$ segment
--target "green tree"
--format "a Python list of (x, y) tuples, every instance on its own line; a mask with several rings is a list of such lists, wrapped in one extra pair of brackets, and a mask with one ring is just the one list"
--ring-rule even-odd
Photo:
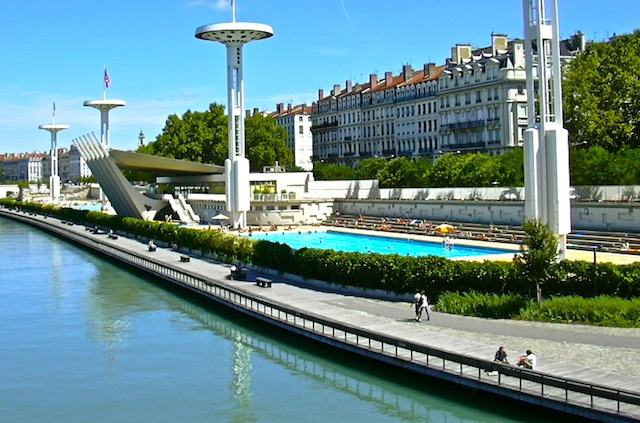
[(387, 160), (382, 158), (365, 158), (358, 163), (357, 168), (357, 179), (378, 179), (378, 172), (386, 167), (387, 163)]
[(635, 149), (623, 148), (619, 151), (615, 152), (608, 152), (603, 147), (595, 146), (586, 149), (582, 148), (571, 148), (570, 153), (571, 181), (572, 185), (636, 185), (640, 183), (640, 170), (637, 165), (640, 160), (640, 149)]
[(91, 175), (92, 176), (84, 177), (80, 177), (78, 180), (79, 183), (84, 184), (93, 183), (97, 183), (97, 178), (96, 180), (95, 176)]
[(261, 172), (264, 166), (273, 166), (277, 161), (280, 166), (288, 167), (294, 163), (293, 153), (286, 144), (287, 136), (285, 128), (277, 126), (274, 118), (270, 117), (266, 117), (260, 114), (255, 114), (245, 120), (246, 155), (250, 162), (251, 171), (256, 172)]
[(193, 112), (188, 110), (180, 117), (170, 114), (161, 133), (156, 140), (143, 147), (139, 148), (138, 152), (201, 163), (223, 164), (226, 157), (225, 151), (228, 131), (228, 123), (223, 106), (212, 103), (206, 112)]
[(386, 163), (386, 166), (377, 172), (378, 178), (380, 183), (380, 187), (385, 188), (398, 188), (415, 187), (419, 186), (420, 179), (417, 166), (410, 160), (405, 157), (399, 157)]
[(468, 187), (489, 186), (500, 177), (499, 169), (496, 162), (492, 156), (477, 153), (462, 156), (461, 164), (462, 166), (458, 173), (459, 177), (457, 186)]
[(586, 149), (570, 149), (571, 185), (605, 185), (609, 183), (613, 184), (620, 179), (620, 175), (615, 173), (615, 165), (613, 162), (613, 155), (600, 146), (596, 146)]
[[(207, 111), (201, 112), (186, 111), (182, 116), (172, 115), (168, 117), (162, 132), (155, 141), (139, 148), (137, 152), (144, 154), (149, 154), (201, 163), (208, 163), (222, 165), (228, 156), (229, 147), (228, 142), (228, 120), (223, 106), (212, 103)], [(258, 172), (265, 166), (275, 165), (276, 161), (281, 165), (285, 167), (293, 164), (293, 154), (286, 144), (286, 130), (275, 125), (275, 119), (257, 114), (245, 119), (245, 153), (250, 162), (251, 170)], [(139, 178), (144, 175), (134, 175)]]
[(477, 153), (475, 154), (462, 155), (456, 154), (446, 154), (440, 157), (434, 166), (430, 179), (432, 186), (437, 187), (465, 187), (492, 186), (494, 181), (500, 181), (501, 174), (497, 161), (491, 156)]
[(534, 219), (528, 219), (524, 221), (523, 229), (526, 234), (520, 247), (521, 248), (520, 259), (518, 262), (524, 278), (532, 285), (535, 283), (537, 300), (540, 305), (542, 294), (542, 285), (552, 277), (557, 267), (558, 249), (558, 243), (554, 234), (552, 234), (548, 226)]
[(356, 179), (356, 173), (355, 169), (345, 165), (329, 164), (321, 162), (314, 162), (313, 173), (315, 180), (322, 180), (326, 181), (331, 180), (351, 180)]
[(640, 185), (640, 168), (637, 163), (640, 163), (640, 148), (631, 149), (629, 148), (622, 148), (616, 155), (616, 162), (618, 162), (622, 170), (622, 176), (619, 182), (619, 185)]
[(455, 186), (460, 177), (459, 176), (463, 161), (462, 156), (454, 154), (445, 154), (438, 159), (435, 164), (431, 173), (429, 185), (433, 187), (446, 187)]
[(416, 187), (428, 187), (431, 175), (434, 166), (432, 159), (426, 159), (420, 158), (414, 162), (416, 167), (417, 177), (417, 183)]
[(590, 44), (585, 52), (576, 57), (564, 70), (563, 94), (565, 126), (569, 130), (570, 140), (574, 143), (586, 142), (590, 146), (600, 146), (611, 153), (625, 146), (635, 148), (640, 147), (640, 123), (637, 118), (640, 114), (640, 79), (637, 74), (640, 67), (640, 30), (636, 30), (633, 34), (619, 36), (610, 42), (595, 42)]
[(524, 186), (524, 156), (522, 148), (516, 148), (493, 159), (497, 162), (498, 172), (496, 179), (500, 186)]

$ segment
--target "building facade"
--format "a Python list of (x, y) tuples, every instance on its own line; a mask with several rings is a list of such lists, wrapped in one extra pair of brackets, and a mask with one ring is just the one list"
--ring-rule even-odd
[[(83, 178), (91, 177), (91, 170), (75, 145), (72, 143), (70, 148), (58, 148), (58, 175), (62, 182), (68, 182), (77, 183)], [(44, 154), (42, 161), (42, 181), (48, 181), (51, 176), (51, 156), (48, 154)]]
[[(322, 89), (312, 107), (313, 160), (352, 165), (365, 158), (376, 157), (391, 159), (396, 157), (435, 158), (448, 153), (483, 153), (499, 155), (523, 144), (523, 132), (527, 125), (526, 65), (524, 57), (524, 40), (508, 41), (506, 34), (492, 34), (490, 47), (473, 49), (471, 45), (459, 44), (452, 48), (452, 54), (442, 66), (430, 62), (418, 71), (406, 64), (397, 76), (388, 71), (381, 80), (377, 74), (370, 74), (368, 83), (354, 84), (348, 80), (344, 89), (336, 84), (327, 96)], [(585, 48), (585, 35), (578, 33), (569, 39), (561, 42), (561, 57), (565, 63)]]
[(44, 180), (43, 165), (43, 161), (47, 155), (37, 152), (36, 153), (18, 154), (9, 154), (5, 156), (2, 162), (3, 176), (5, 182), (39, 182)]
[(274, 118), (277, 126), (282, 127), (287, 131), (287, 145), (294, 155), (294, 165), (306, 170), (312, 170), (313, 165), (312, 158), (313, 153), (312, 148), (311, 118), (312, 108), (304, 104), (293, 106), (289, 103), (285, 109), (285, 104), (281, 103), (277, 105), (275, 112), (269, 114), (269, 116)]
[(72, 144), (70, 148), (67, 153), (68, 161), (68, 172), (65, 178), (61, 180), (65, 181), (69, 180), (75, 183), (79, 182), (83, 178), (87, 178), (93, 175), (86, 162), (75, 144)]

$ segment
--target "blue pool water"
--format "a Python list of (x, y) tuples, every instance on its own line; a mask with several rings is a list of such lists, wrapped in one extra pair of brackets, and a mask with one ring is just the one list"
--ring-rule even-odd
[(100, 204), (84, 204), (80, 205), (76, 205), (72, 206), (72, 208), (80, 210), (96, 211), (100, 211), (102, 209), (102, 205)]
[(305, 248), (332, 249), (339, 251), (356, 252), (371, 252), (383, 254), (393, 254), (406, 255), (414, 257), (432, 255), (449, 258), (474, 257), (509, 253), (511, 250), (463, 246), (457, 244), (451, 249), (445, 249), (441, 243), (384, 237), (342, 233), (329, 231), (316, 231), (304, 232), (292, 231), (290, 232), (253, 232), (250, 236), (254, 239), (261, 239), (286, 244), (295, 249)]

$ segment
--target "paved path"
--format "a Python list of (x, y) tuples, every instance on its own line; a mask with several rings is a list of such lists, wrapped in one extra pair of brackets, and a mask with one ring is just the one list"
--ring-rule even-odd
[(545, 361), (550, 360), (569, 363), (578, 363), (582, 366), (640, 378), (640, 369), (637, 365), (637, 354), (640, 349), (640, 329), (603, 328), (578, 325), (555, 324), (505, 320), (494, 320), (460, 316), (431, 312), (431, 321), (413, 322), (413, 311), (408, 305), (356, 298), (345, 297), (343, 300), (334, 302), (348, 308), (362, 311), (377, 316), (405, 321), (407, 325), (419, 326), (428, 333), (436, 333), (485, 344), (491, 347), (492, 353), (501, 345), (506, 347), (511, 363), (528, 348), (538, 355), (539, 369), (543, 371)]

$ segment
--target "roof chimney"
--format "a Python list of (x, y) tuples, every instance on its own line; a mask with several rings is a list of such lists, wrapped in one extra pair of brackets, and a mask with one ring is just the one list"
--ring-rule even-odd
[(341, 92), (340, 85), (341, 84), (335, 84), (332, 93), (332, 95), (337, 97)]
[(513, 64), (515, 68), (525, 68), (525, 57), (524, 44), (523, 40), (514, 40), (512, 44), (513, 48)]
[(386, 73), (385, 71), (385, 83), (387, 86), (391, 85), (393, 79), (393, 75), (391, 71), (387, 71)]
[(279, 114), (283, 113), (284, 109), (284, 103), (279, 103), (277, 106), (277, 113)]
[(378, 79), (377, 74), (373, 73), (374, 74), (370, 74), (370, 87), (373, 88), (377, 85), (378, 81)]
[(353, 87), (352, 85), (352, 81), (350, 80), (346, 80), (346, 92), (349, 93), (351, 92)]
[(291, 112), (292, 107), (291, 103), (288, 103), (287, 107), (287, 111), (290, 112)]
[(322, 100), (324, 97), (324, 91), (323, 89), (319, 89), (318, 92), (318, 100)]
[(405, 82), (412, 78), (413, 77), (413, 73), (412, 66), (409, 64), (405, 64), (407, 65), (403, 65), (403, 74), (404, 80)]
[(467, 44), (455, 44), (457, 45), (450, 50), (452, 51), (451, 58), (451, 64), (461, 64), (471, 59), (471, 45)]
[(585, 35), (581, 32), (577, 31), (571, 38), (571, 39), (572, 50), (579, 50), (579, 52), (584, 52), (586, 48), (586, 40)]
[(492, 52), (493, 56), (498, 56), (498, 55), (507, 53), (508, 43), (507, 36), (503, 34), (492, 34)]
[(431, 62), (424, 65), (424, 71), (425, 77), (430, 77), (434, 75), (436, 67), (436, 64), (432, 62)]

